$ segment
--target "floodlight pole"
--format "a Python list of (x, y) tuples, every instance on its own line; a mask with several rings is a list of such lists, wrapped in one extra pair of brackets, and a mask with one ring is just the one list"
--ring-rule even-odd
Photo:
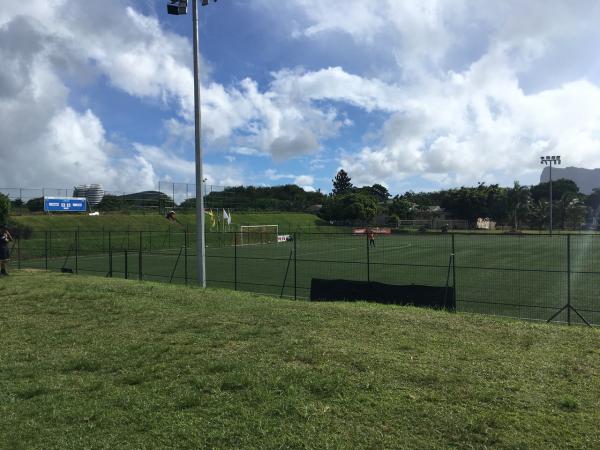
[(196, 231), (197, 237), (196, 241), (197, 249), (197, 284), (203, 288), (206, 288), (205, 247), (205, 228), (204, 205), (203, 178), (202, 152), (201, 141), (201, 115), (200, 72), (199, 49), (199, 25), (197, 0), (192, 0), (193, 20), (193, 41), (194, 63), (194, 97), (195, 119), (195, 171), (196, 193)]
[(550, 208), (549, 221), (550, 219), (549, 231), (550, 235), (552, 235), (553, 229), (553, 201), (552, 180), (552, 163), (550, 163), (549, 166), (549, 196)]
[(552, 166), (555, 164), (561, 164), (561, 156), (556, 155), (554, 156), (544, 156), (540, 157), (541, 159), (541, 164), (549, 165), (549, 204), (550, 208), (549, 221), (549, 232), (551, 236), (553, 232), (553, 201), (552, 178)]

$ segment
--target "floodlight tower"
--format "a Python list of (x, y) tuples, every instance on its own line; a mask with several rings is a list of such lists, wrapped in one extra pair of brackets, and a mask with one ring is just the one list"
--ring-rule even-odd
[(552, 180), (552, 165), (561, 165), (561, 156), (556, 155), (554, 156), (541, 156), (540, 159), (541, 159), (540, 163), (549, 166), (549, 200), (550, 206), (549, 229), (550, 235), (552, 235), (553, 227), (553, 203)]
[[(199, 49), (199, 26), (197, 0), (192, 0), (193, 26), (194, 92), (195, 124), (195, 171), (196, 193), (196, 222), (197, 272), (197, 284), (205, 289), (206, 286), (205, 249), (205, 228), (204, 205), (203, 173), (201, 139), (201, 116), (200, 93), (200, 72)], [(167, 7), (168, 14), (175, 15), (183, 15), (187, 14), (188, 4), (188, 0), (169, 0)], [(209, 0), (202, 0), (202, 6), (208, 6)]]

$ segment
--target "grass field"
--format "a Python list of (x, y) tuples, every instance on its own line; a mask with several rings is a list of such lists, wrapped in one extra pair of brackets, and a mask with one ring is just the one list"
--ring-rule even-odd
[[(161, 215), (155, 213), (146, 215), (132, 214), (104, 214), (100, 216), (74, 215), (70, 213), (54, 215), (33, 215), (15, 216), (14, 221), (20, 224), (29, 226), (35, 230), (42, 231), (48, 230), (59, 231), (74, 231), (78, 229), (83, 232), (98, 232), (103, 229), (114, 231), (158, 231), (172, 229), (175, 233), (180, 227), (172, 224)], [(263, 213), (233, 212), (232, 217), (232, 230), (235, 226), (244, 225), (253, 225), (274, 224), (279, 225), (282, 232), (299, 231), (322, 230), (323, 223), (316, 215), (304, 213)], [(179, 213), (178, 218), (182, 224), (192, 230), (195, 225), (195, 213)], [(216, 226), (212, 227), (207, 218), (207, 230), (216, 231)]]
[[(207, 276), (209, 285), (300, 298), (309, 297), (311, 278), (366, 280), (395, 284), (456, 285), (458, 311), (478, 312), (541, 320), (547, 320), (569, 301), (589, 323), (600, 324), (600, 236), (590, 235), (523, 236), (456, 234), (400, 234), (378, 237), (376, 248), (368, 250), (366, 239), (348, 234), (296, 234), (296, 241), (277, 244), (233, 246), (234, 234), (209, 233), (207, 239)], [(112, 272), (114, 277), (125, 277), (125, 249), (127, 249), (127, 272), (129, 278), (139, 278), (140, 266), (139, 251), (142, 247), (141, 273), (143, 279), (182, 283), (195, 277), (195, 243), (191, 234), (186, 237), (183, 233), (111, 233), (110, 240), (107, 234), (81, 233), (77, 259), (73, 248), (75, 236), (69, 233), (52, 233), (49, 245), (46, 240), (48, 234), (36, 234), (33, 239), (21, 243), (20, 253), (23, 267), (58, 269), (64, 265), (81, 273), (94, 273), (105, 277), (109, 271), (109, 239), (112, 250)], [(555, 318), (559, 321), (583, 322), (576, 314), (564, 312)], [(454, 245), (455, 261), (450, 260)], [(187, 238), (188, 250), (182, 250)]]
[(199, 290), (180, 286), (48, 273), (20, 272), (0, 281), (0, 387), (0, 448), (9, 448), (411, 448), (596, 448), (600, 438), (600, 369), (599, 330), (580, 327), (561, 327), (465, 314), (369, 304), (325, 304), (288, 301), (223, 290)]

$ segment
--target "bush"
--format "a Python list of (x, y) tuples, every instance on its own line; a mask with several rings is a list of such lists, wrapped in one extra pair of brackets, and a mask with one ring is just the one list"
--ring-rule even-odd
[(30, 212), (39, 212), (44, 210), (44, 199), (43, 197), (40, 197), (36, 198), (32, 198), (26, 202), (26, 206)]
[(346, 194), (329, 197), (323, 206), (319, 214), (323, 219), (336, 221), (345, 220), (349, 221), (356, 220), (371, 220), (377, 213), (377, 203), (373, 198), (362, 194)]
[(4, 194), (0, 194), (0, 223), (4, 224), (5, 223), (7, 222), (10, 214), (10, 202), (9, 198), (5, 195)]
[(16, 222), (8, 222), (8, 227), (9, 231), (14, 239), (21, 239), (23, 240), (30, 239), (33, 233), (32, 227), (28, 225), (24, 225)]

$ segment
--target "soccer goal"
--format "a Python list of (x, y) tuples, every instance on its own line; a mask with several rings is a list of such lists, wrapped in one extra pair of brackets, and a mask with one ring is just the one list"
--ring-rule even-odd
[(246, 245), (269, 244), (278, 242), (278, 225), (242, 225), (240, 228), (239, 237), (237, 241), (238, 245)]

